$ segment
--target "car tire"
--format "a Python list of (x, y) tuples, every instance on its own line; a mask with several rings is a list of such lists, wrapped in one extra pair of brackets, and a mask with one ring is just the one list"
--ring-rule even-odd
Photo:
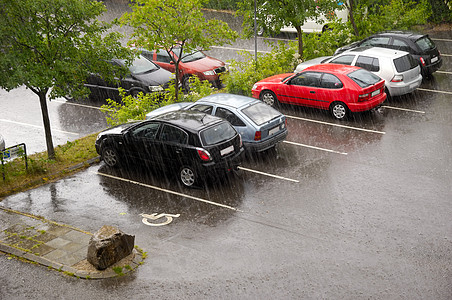
[(264, 102), (266, 104), (270, 106), (275, 107), (279, 106), (279, 102), (275, 94), (271, 91), (266, 90), (266, 91), (261, 92), (260, 96), (260, 100)]
[(186, 93), (190, 92), (190, 78), (193, 76), (187, 75), (183, 77), (182, 82), (182, 87)]
[(108, 167), (118, 167), (120, 163), (120, 158), (117, 151), (113, 148), (108, 146), (102, 150), (102, 159)]
[(193, 187), (197, 181), (197, 175), (195, 171), (192, 167), (188, 166), (184, 166), (180, 169), (179, 174), (179, 179), (184, 186), (189, 187)]
[(342, 102), (338, 102), (333, 102), (330, 106), (330, 112), (333, 117), (338, 120), (342, 120), (346, 118), (348, 116), (349, 112), (349, 110), (347, 106)]

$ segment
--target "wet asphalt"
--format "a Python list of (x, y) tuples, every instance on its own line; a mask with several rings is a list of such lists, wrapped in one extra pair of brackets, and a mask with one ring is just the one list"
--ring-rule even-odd
[[(178, 185), (174, 179), (138, 166), (113, 170), (100, 163), (80, 173), (29, 191), (4, 198), (0, 205), (92, 232), (104, 225), (113, 225), (136, 237), (136, 244), (148, 254), (143, 265), (127, 276), (101, 280), (82, 280), (0, 255), (0, 299), (42, 298), (49, 299), (95, 299), (159, 297), (170, 299), (448, 299), (452, 293), (452, 178), (452, 87), (452, 35), (449, 31), (431, 33), (443, 55), (443, 68), (411, 95), (388, 99), (383, 111), (358, 114), (344, 122), (335, 122), (326, 112), (285, 106), (280, 109), (288, 116), (289, 136), (276, 149), (253, 157), (246, 158), (239, 173), (196, 189), (187, 189)], [(12, 101), (18, 97), (1, 90), (0, 101), (7, 104), (0, 125), (6, 140), (22, 140), (34, 135), (29, 147), (35, 151), (42, 151), (45, 146), (40, 128), (22, 124), (41, 125), (40, 120), (31, 108), (38, 103), (23, 90), (17, 90), (23, 101)], [(102, 129), (108, 126), (98, 109), (67, 103), (61, 99), (50, 103), (49, 108), (58, 144)], [(143, 223), (142, 213), (180, 215), (166, 225), (152, 226)], [(216, 49), (216, 57), (224, 60), (231, 49)], [(253, 42), (244, 42), (236, 47), (248, 47)], [(162, 218), (151, 223), (161, 223), (166, 219)]]

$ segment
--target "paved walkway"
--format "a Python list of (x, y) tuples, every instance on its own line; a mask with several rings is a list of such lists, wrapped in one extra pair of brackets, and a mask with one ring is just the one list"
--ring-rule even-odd
[(143, 258), (140, 252), (134, 249), (132, 254), (105, 270), (99, 271), (86, 260), (88, 244), (92, 234), (66, 225), (47, 220), (43, 218), (5, 208), (0, 206), (0, 251), (23, 258), (54, 269), (68, 275), (72, 275), (82, 278), (98, 279), (119, 276), (127, 273), (137, 268), (141, 263)]

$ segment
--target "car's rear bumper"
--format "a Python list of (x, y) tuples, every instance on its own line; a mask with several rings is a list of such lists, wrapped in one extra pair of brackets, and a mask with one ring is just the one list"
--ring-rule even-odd
[(370, 110), (380, 105), (385, 101), (387, 97), (385, 93), (381, 93), (379, 96), (375, 97), (371, 100), (362, 102), (351, 103), (347, 103), (347, 105), (351, 112), (361, 112)]
[(230, 157), (224, 159), (219, 162), (213, 162), (203, 163), (199, 171), (199, 176), (203, 179), (210, 177), (217, 177), (225, 173), (230, 172), (236, 169), (241, 164), (244, 152), (244, 148), (242, 147), (239, 152)]
[(286, 128), (285, 130), (262, 141), (251, 142), (243, 141), (244, 146), (246, 151), (249, 152), (261, 152), (269, 149), (273, 147), (277, 144), (283, 141), (287, 137), (288, 131)]
[(430, 75), (438, 70), (442, 66), (443, 60), (442, 62), (442, 57), (439, 57), (438, 61), (435, 62), (435, 63), (425, 66), (422, 67), (422, 74), (423, 76), (427, 76)]
[(422, 81), (422, 76), (420, 73), (419, 76), (413, 80), (409, 82), (405, 82), (393, 83), (388, 84), (387, 87), (391, 96), (397, 96), (407, 94), (412, 92), (418, 88), (421, 85)]

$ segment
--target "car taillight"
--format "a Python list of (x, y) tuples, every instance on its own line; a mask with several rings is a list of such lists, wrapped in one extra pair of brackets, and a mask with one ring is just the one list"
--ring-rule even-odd
[(260, 141), (261, 139), (261, 131), (256, 131), (255, 134), (254, 140), (256, 141)]
[(391, 80), (391, 82), (402, 82), (403, 80), (403, 75), (395, 75)]
[(362, 94), (358, 96), (358, 100), (359, 102), (366, 101), (368, 99), (369, 99), (370, 94), (368, 93), (364, 94)]
[(241, 148), (243, 144), (241, 135), (239, 133), (239, 139), (240, 143), (239, 141), (240, 148)]
[(419, 58), (422, 65), (425, 66), (426, 65), (424, 60), (423, 57), (421, 57)]
[(211, 160), (211, 156), (209, 152), (204, 149), (200, 148), (197, 148), (197, 152), (199, 156), (202, 161), (209, 161)]

